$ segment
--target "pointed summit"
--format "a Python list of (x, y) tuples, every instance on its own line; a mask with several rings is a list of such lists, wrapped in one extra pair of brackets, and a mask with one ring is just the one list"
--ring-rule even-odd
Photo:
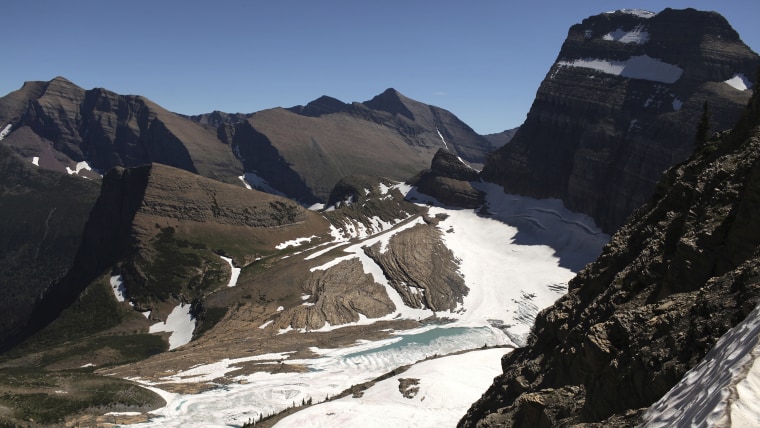
[(409, 109), (406, 104), (409, 99), (401, 94), (393, 88), (388, 88), (382, 93), (376, 96), (372, 99), (363, 103), (366, 106), (372, 109), (384, 111), (395, 115), (396, 114), (404, 116), (411, 120), (415, 120), (414, 114)]

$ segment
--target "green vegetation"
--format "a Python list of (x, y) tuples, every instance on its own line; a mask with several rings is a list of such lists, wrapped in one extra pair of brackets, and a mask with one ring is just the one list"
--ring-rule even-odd
[(191, 300), (202, 296), (224, 282), (229, 277), (224, 262), (204, 244), (193, 242), (176, 235), (173, 227), (164, 227), (150, 243), (148, 247), (137, 253), (127, 265), (123, 267), (122, 276), (129, 285), (130, 297), (148, 308), (151, 302), (168, 300), (171, 296), (183, 300)]
[(32, 421), (43, 424), (51, 424), (64, 422), (66, 418), (89, 410), (102, 413), (116, 410), (123, 411), (127, 410), (140, 411), (154, 409), (164, 404), (163, 399), (153, 392), (140, 387), (132, 382), (115, 378), (100, 376), (81, 370), (72, 370), (52, 372), (37, 369), (14, 368), (0, 370), (0, 405), (9, 408), (13, 413), (13, 417), (0, 418), (0, 423), (8, 425), (20, 422)]

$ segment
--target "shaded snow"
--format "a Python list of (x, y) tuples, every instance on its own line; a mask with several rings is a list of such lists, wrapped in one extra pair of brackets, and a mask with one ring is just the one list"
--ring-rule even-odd
[(633, 56), (627, 60), (623, 61), (589, 58), (558, 62), (558, 66), (567, 66), (587, 68), (609, 74), (625, 77), (665, 83), (675, 83), (681, 76), (683, 71), (680, 67), (671, 64), (665, 63), (658, 59), (652, 58), (647, 55)]
[(699, 364), (691, 370), (661, 399), (652, 405), (643, 416), (645, 427), (695, 426), (735, 426), (739, 427), (760, 426), (760, 366), (757, 362), (760, 355), (760, 304), (744, 320), (732, 329), (725, 333)]
[(234, 266), (232, 259), (224, 256), (219, 257), (226, 262), (230, 266), (231, 272), (231, 276), (229, 281), (226, 287), (233, 287), (237, 285), (238, 278), (241, 272), (241, 268)]
[(1, 141), (11, 132), (12, 128), (12, 124), (7, 124), (0, 132), (0, 141)]
[(677, 111), (681, 109), (683, 105), (683, 103), (680, 99), (676, 98), (674, 98), (672, 102), (672, 106), (674, 111)]
[(165, 322), (161, 322), (154, 324), (149, 327), (149, 333), (170, 332), (169, 345), (170, 350), (180, 347), (190, 342), (192, 338), (192, 334), (195, 327), (195, 320), (190, 316), (190, 304), (180, 304), (174, 308), (167, 318)]
[(615, 31), (605, 34), (602, 38), (608, 41), (614, 41), (624, 43), (644, 44), (649, 41), (650, 36), (648, 32), (644, 31), (644, 25), (639, 25), (630, 31), (626, 31), (621, 28), (616, 29)]
[(654, 17), (656, 13), (646, 10), (640, 9), (622, 9), (620, 10), (604, 12), (608, 14), (613, 14), (619, 12), (628, 14), (636, 16), (647, 19)]
[(741, 74), (735, 74), (732, 78), (723, 82), (738, 90), (743, 91), (752, 88), (753, 84), (745, 75)]
[(111, 276), (109, 282), (116, 298), (120, 303), (125, 301), (126, 288), (124, 285), (123, 279), (121, 275), (114, 275), (116, 276)]
[(246, 185), (247, 188), (251, 189), (251, 187), (255, 188), (264, 192), (281, 196), (286, 196), (286, 195), (273, 187), (266, 180), (260, 176), (255, 172), (245, 172), (241, 179)]

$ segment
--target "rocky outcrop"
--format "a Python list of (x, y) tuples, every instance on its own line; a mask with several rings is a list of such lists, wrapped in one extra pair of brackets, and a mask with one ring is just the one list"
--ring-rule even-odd
[(709, 102), (712, 113), (713, 131), (728, 129), (734, 125), (750, 94), (744, 87), (754, 80), (760, 57), (746, 46), (724, 18), (713, 12), (667, 9), (657, 14), (640, 11), (621, 11), (593, 16), (571, 27), (557, 59), (539, 88), (528, 116), (510, 143), (497, 150), (487, 162), (483, 172), (484, 179), (503, 185), (507, 192), (542, 198), (561, 198), (569, 209), (591, 215), (606, 232), (613, 232), (623, 224), (627, 216), (649, 199), (662, 172), (669, 167), (687, 158), (693, 150), (696, 130), (704, 102)]
[(366, 254), (378, 263), (390, 284), (400, 295), (405, 305), (414, 308), (432, 309), (434, 311), (455, 311), (463, 302), (463, 297), (467, 295), (468, 289), (458, 271), (458, 266), (454, 256), (441, 240), (441, 232), (435, 227), (425, 224), (421, 224), (392, 235), (385, 249), (380, 243), (364, 249)]
[(444, 149), (439, 149), (434, 156), (430, 169), (422, 173), (411, 181), (418, 189), (422, 193), (432, 196), (443, 204), (465, 208), (477, 208), (485, 202), (484, 193), (472, 187), (469, 182), (479, 180), (478, 171), (465, 164), (459, 157)]
[(567, 426), (590, 423), (605, 426), (635, 426), (645, 408), (660, 398), (706, 355), (722, 334), (746, 317), (760, 301), (760, 223), (756, 214), (760, 206), (760, 93), (757, 89), (737, 128), (699, 146), (690, 160), (669, 170), (659, 183), (654, 197), (644, 207), (636, 211), (605, 248), (601, 256), (569, 283), (569, 293), (537, 317), (530, 345), (503, 357), (503, 373), (460, 422), (460, 426)]
[(397, 310), (382, 285), (376, 283), (371, 274), (364, 273), (360, 259), (354, 258), (340, 263), (326, 270), (315, 270), (302, 286), (304, 302), (300, 305), (286, 310), (275, 320), (275, 326), (281, 329), (290, 328), (314, 330), (327, 326), (335, 326), (360, 321), (360, 315), (370, 318), (378, 318)]

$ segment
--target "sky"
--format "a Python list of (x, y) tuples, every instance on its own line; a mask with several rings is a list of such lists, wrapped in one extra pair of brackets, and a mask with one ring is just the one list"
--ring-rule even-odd
[(594, 14), (625, 8), (638, 8), (658, 12), (666, 7), (714, 10), (725, 16), (752, 50), (760, 51), (760, 0), (720, 0), (664, 1), (632, 0), (516, 1), (390, 0), (378, 1), (340, 0), (216, 1), (178, 0), (87, 1), (81, 0), (7, 0), (0, 9), (0, 96), (19, 89), (26, 80), (49, 80), (60, 75), (86, 89), (102, 87), (121, 94), (142, 95), (172, 111), (186, 115), (217, 111), (249, 113), (269, 108), (302, 105), (325, 94), (345, 102), (365, 102), (391, 86), (409, 98), (448, 109), (482, 135), (517, 127), (523, 122), (539, 86), (557, 56), (570, 26)]

